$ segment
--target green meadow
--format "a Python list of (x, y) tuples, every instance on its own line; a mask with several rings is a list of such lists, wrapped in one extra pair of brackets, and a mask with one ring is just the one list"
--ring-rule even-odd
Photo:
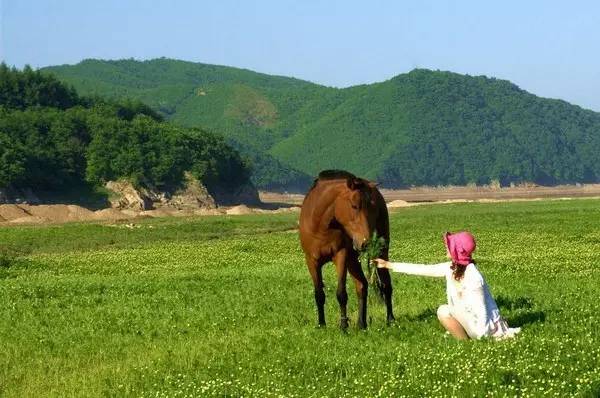
[(516, 339), (505, 341), (456, 341), (445, 336), (435, 317), (436, 307), (445, 301), (444, 280), (393, 274), (396, 323), (386, 326), (384, 309), (373, 293), (369, 305), (369, 330), (361, 331), (355, 327), (357, 303), (352, 283), (348, 281), (350, 328), (347, 333), (340, 331), (334, 268), (325, 265), (327, 327), (318, 329), (312, 287), (296, 232), (297, 214), (151, 219), (112, 223), (0, 227), (0, 396), (11, 397), (122, 397), (258, 397), (523, 396), (600, 396), (600, 199), (577, 200), (429, 205), (399, 209), (391, 213), (392, 260), (428, 263), (445, 261), (442, 232), (470, 229), (479, 241), (475, 258), (508, 322), (524, 329)]

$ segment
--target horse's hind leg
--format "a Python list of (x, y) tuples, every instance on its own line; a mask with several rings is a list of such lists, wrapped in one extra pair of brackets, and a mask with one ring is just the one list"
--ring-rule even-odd
[(336, 268), (337, 278), (337, 290), (336, 294), (337, 298), (340, 308), (340, 328), (344, 330), (348, 328), (347, 305), (348, 297), (346, 289), (347, 267), (347, 262), (346, 250), (340, 250), (335, 256), (333, 260), (335, 264)]
[(323, 264), (307, 255), (306, 260), (307, 266), (313, 282), (314, 288), (314, 292), (315, 300), (317, 308), (319, 326), (326, 326), (324, 310), (325, 298), (324, 287), (322, 275), (322, 266)]
[[(390, 235), (389, 220), (389, 216), (387, 211), (387, 207), (384, 200), (379, 191), (377, 191), (377, 199), (381, 213), (377, 220), (376, 230), (378, 235), (384, 238), (386, 243), (385, 247), (379, 257), (385, 260), (389, 260)], [(387, 322), (389, 324), (395, 320), (393, 313), (392, 302), (392, 284), (389, 270), (384, 268), (378, 268), (377, 270), (386, 307), (387, 313)]]
[(396, 319), (393, 314), (392, 301), (392, 290), (391, 277), (388, 269), (378, 268), (377, 270), (381, 283), (381, 287), (383, 294), (387, 312), (387, 323), (390, 324)]
[(358, 254), (353, 253), (348, 255), (348, 270), (353, 278), (354, 280), (358, 300), (359, 314), (357, 324), (360, 329), (367, 329), (367, 305), (368, 287), (368, 283), (358, 259)]

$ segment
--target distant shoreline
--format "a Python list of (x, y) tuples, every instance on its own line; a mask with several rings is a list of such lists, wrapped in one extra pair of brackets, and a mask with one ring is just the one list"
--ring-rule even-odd
[[(437, 202), (461, 200), (504, 200), (558, 198), (571, 198), (600, 197), (600, 184), (581, 184), (579, 185), (562, 185), (553, 187), (529, 185), (510, 187), (470, 186), (426, 187), (416, 187), (408, 189), (379, 189), (387, 202), (402, 200), (410, 203)], [(259, 195), (261, 200), (266, 203), (281, 203), (299, 205), (304, 198), (304, 194), (290, 194), (261, 191)]]
[[(245, 205), (233, 206), (225, 206), (213, 209), (180, 210), (168, 208), (162, 208), (146, 211), (110, 208), (93, 211), (77, 205), (69, 204), (34, 205), (22, 204), (0, 204), (0, 227), (19, 225), (60, 224), (67, 222), (95, 222), (130, 223), (137, 219), (159, 217), (214, 216), (253, 214), (291, 213), (298, 212), (305, 194), (289, 194), (260, 191), (259, 196), (262, 203), (253, 208)], [(574, 199), (579, 198), (600, 199), (600, 184), (587, 184), (585, 185), (566, 185), (553, 187), (531, 186), (523, 186), (502, 188), (469, 186), (463, 187), (418, 187), (402, 190), (381, 189), (389, 209), (395, 209), (423, 205), (469, 202), (486, 203), (518, 201)], [(128, 225), (133, 228), (134, 224)]]

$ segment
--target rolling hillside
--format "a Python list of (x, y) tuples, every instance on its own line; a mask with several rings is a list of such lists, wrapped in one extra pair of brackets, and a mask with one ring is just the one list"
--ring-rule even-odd
[(185, 126), (198, 126), (223, 134), (237, 147), (254, 160), (254, 180), (262, 188), (296, 188), (304, 186), (312, 175), (325, 168), (344, 168), (360, 175), (378, 180), (388, 187), (447, 184), (486, 183), (496, 179), (503, 183), (533, 181), (544, 184), (600, 181), (600, 114), (561, 101), (541, 98), (520, 89), (510, 82), (479, 76), (475, 77), (440, 71), (414, 70), (384, 82), (339, 89), (322, 86), (292, 78), (272, 76), (235, 68), (172, 60), (163, 58), (149, 61), (122, 60), (116, 61), (86, 60), (76, 65), (45, 68), (83, 93), (135, 98), (145, 102), (168, 119)]

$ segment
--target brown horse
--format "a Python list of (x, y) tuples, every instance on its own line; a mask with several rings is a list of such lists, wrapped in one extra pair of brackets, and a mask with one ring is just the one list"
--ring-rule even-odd
[[(381, 258), (388, 259), (389, 237), (389, 221), (387, 209), (384, 199), (374, 183), (358, 178), (349, 172), (336, 170), (328, 170), (320, 173), (303, 201), (299, 222), (301, 246), (305, 254), (305, 258), (314, 286), (314, 292), (318, 313), (319, 326), (325, 326), (324, 304), (325, 297), (322, 273), (322, 266), (329, 261), (334, 261), (337, 274), (337, 297), (340, 307), (341, 318), (340, 325), (343, 330), (349, 326), (346, 311), (347, 304), (346, 279), (348, 271), (354, 280), (359, 306), (358, 327), (364, 329), (367, 325), (367, 304), (368, 284), (359, 261), (359, 251), (363, 248), (374, 232), (385, 239), (386, 246), (380, 254)], [(388, 269), (378, 269), (381, 285), (380, 287), (386, 303), (388, 323), (394, 320), (391, 301), (392, 289), (390, 275)]]

